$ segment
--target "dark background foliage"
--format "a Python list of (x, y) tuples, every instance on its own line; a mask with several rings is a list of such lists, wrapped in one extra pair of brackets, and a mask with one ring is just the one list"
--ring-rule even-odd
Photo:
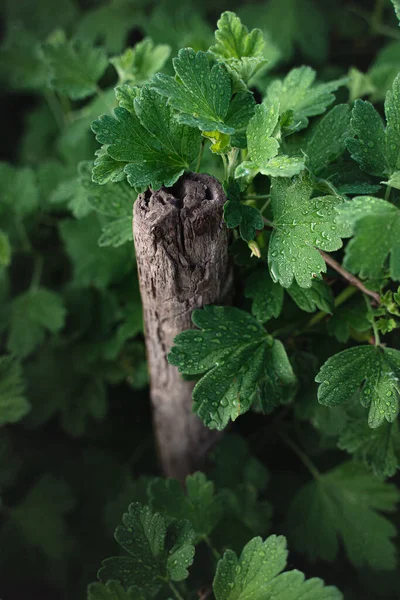
[[(396, 43), (385, 73), (400, 71), (399, 35), (391, 39), (397, 23), (390, 3), (370, 0), (307, 0), (296, 25), (291, 31), (288, 25), (297, 0), (282, 0), (279, 18), (270, 26), (265, 19), (268, 2), (229, 2), (217, 0), (200, 3), (136, 0), (102, 1), (2, 0), (1, 31), (3, 43), (0, 55), (1, 80), (0, 109), (2, 140), (0, 160), (29, 168), (34, 181), (28, 181), (38, 198), (35, 211), (12, 224), (18, 238), (6, 276), (0, 280), (0, 340), (2, 355), (10, 349), (9, 326), (12, 314), (6, 299), (16, 297), (38, 282), (61, 298), (63, 325), (45, 333), (30, 352), (20, 352), (27, 398), (32, 408), (20, 422), (3, 426), (0, 431), (0, 595), (3, 600), (84, 598), (86, 585), (94, 579), (102, 558), (116, 553), (113, 531), (130, 501), (144, 498), (145, 476), (159, 474), (152, 431), (139, 297), (132, 245), (98, 249), (97, 240), (103, 221), (92, 213), (75, 223), (66, 198), (57, 204), (53, 199), (75, 178), (77, 161), (92, 160), (97, 147), (89, 123), (102, 112), (104, 93), (96, 99), (74, 101), (72, 121), (59, 127), (51, 95), (23, 78), (38, 68), (33, 58), (39, 44), (62, 29), (93, 44), (103, 45), (111, 56), (149, 36), (156, 42), (171, 44), (173, 57), (179, 47), (208, 48), (221, 11), (234, 9), (249, 27), (262, 27), (281, 50), (281, 58), (274, 66), (273, 75), (285, 73), (293, 66), (308, 64), (317, 69), (321, 80), (341, 76), (353, 67), (367, 73), (381, 50)], [(304, 465), (276, 433), (275, 415), (246, 414), (230, 429), (245, 439), (251, 451), (271, 474), (264, 496), (274, 506), (270, 532), (287, 534), (290, 548), (290, 534), (284, 526), (290, 499), (300, 484), (309, 478)], [(289, 564), (344, 590), (346, 598), (397, 598), (400, 582), (397, 574), (353, 569), (341, 552), (335, 563), (311, 563), (292, 551)], [(295, 435), (323, 471), (346, 457), (324, 433), (304, 420)], [(341, 347), (337, 341), (316, 336), (311, 342), (317, 355), (329, 355)], [(111, 65), (100, 80), (100, 89), (107, 90), (117, 82)], [(24, 328), (13, 346), (18, 348), (31, 333)], [(0, 212), (0, 229), (7, 229)]]

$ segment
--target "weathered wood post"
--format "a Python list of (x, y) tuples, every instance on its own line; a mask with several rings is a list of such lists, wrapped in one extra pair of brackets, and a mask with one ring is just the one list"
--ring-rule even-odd
[(192, 411), (192, 398), (193, 382), (183, 380), (176, 367), (168, 364), (167, 357), (175, 336), (180, 332), (192, 327), (191, 316), (193, 309), (209, 304), (228, 304), (231, 292), (232, 272), (228, 254), (228, 232), (222, 220), (223, 206), (226, 198), (220, 183), (210, 175), (191, 173), (184, 176), (172, 187), (153, 192), (149, 191), (139, 195), (134, 207), (133, 230), (144, 315), (146, 344), (151, 384), (151, 396), (155, 431), (161, 463), (166, 476), (174, 477), (182, 481), (188, 473), (201, 467), (206, 452), (216, 439), (218, 434), (207, 429)]

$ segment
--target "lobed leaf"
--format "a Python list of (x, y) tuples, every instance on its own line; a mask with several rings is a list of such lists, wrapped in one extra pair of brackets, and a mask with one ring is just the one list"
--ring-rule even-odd
[(385, 420), (391, 422), (395, 420), (399, 411), (399, 397), (400, 389), (399, 385), (400, 373), (400, 351), (386, 348), (370, 346), (357, 346), (343, 351), (330, 357), (321, 368), (316, 378), (317, 383), (321, 384), (318, 391), (318, 399), (320, 403), (329, 406), (335, 406), (350, 400), (356, 392), (360, 391), (360, 401), (363, 407), (368, 408), (368, 423), (371, 428), (375, 428), (381, 425)]
[(281, 402), (281, 396), (287, 394), (296, 382), (291, 366), (281, 342), (271, 339), (256, 319), (247, 313), (236, 308), (228, 307), (207, 306), (202, 310), (195, 310), (192, 314), (193, 323), (202, 331), (190, 330), (184, 331), (175, 338), (174, 345), (168, 356), (169, 362), (179, 368), (180, 372), (188, 375), (206, 373), (196, 385), (193, 392), (194, 410), (210, 429), (223, 429), (230, 419), (234, 420), (249, 409), (254, 400), (258, 397), (264, 406)]

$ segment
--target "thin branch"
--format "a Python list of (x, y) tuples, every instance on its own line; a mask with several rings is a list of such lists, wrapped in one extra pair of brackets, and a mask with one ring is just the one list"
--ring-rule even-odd
[(376, 346), (380, 346), (380, 337), (379, 332), (374, 316), (369, 298), (364, 294), (364, 297), (367, 308), (369, 319), (370, 319), (374, 335), (374, 342)]
[(173, 593), (176, 599), (179, 600), (184, 600), (182, 596), (179, 592), (177, 588), (173, 583), (172, 581), (168, 581), (168, 585)]
[(345, 280), (368, 296), (374, 299), (377, 304), (380, 304), (380, 297), (378, 293), (368, 289), (359, 279), (347, 271), (335, 260), (328, 254), (320, 250), (319, 251), (325, 262), (328, 265), (342, 276)]
[(278, 431), (278, 433), (283, 440), (295, 453), (297, 455), (314, 478), (314, 479), (319, 480), (321, 476), (320, 472), (318, 470), (314, 464), (303, 450), (290, 438), (282, 431)]
[(205, 145), (205, 140), (206, 139), (202, 138), (200, 144), (200, 146), (198, 158), (195, 170), (195, 171), (197, 174), (200, 170), (203, 154)]

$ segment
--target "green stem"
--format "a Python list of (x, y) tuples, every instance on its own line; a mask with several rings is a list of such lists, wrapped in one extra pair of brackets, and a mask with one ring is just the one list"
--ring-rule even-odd
[(238, 149), (234, 148), (229, 152), (228, 157), (228, 172), (227, 174), (228, 178), (232, 176), (233, 176), (236, 166), (237, 159), (238, 153)]
[(268, 198), (260, 210), (260, 212), (262, 215), (265, 210), (269, 205), (271, 201), (271, 200), (272, 199)]
[[(303, 334), (320, 322), (324, 318), (330, 314), (323, 311), (319, 311), (308, 321), (302, 329), (295, 329), (290, 326), (278, 329), (272, 332), (271, 335), (275, 337), (288, 333), (294, 336), (298, 336)], [(356, 293), (358, 288), (352, 286), (348, 286), (337, 296), (334, 303), (335, 307), (337, 307), (344, 303), (347, 299), (351, 297)]]
[(200, 144), (200, 148), (198, 158), (196, 165), (195, 171), (197, 174), (200, 170), (201, 163), (204, 151), (205, 143), (204, 137), (203, 139), (202, 137)]
[(221, 154), (221, 158), (224, 166), (224, 180), (226, 181), (228, 178), (228, 162), (225, 154)]
[(383, 11), (384, 7), (385, 0), (376, 0), (375, 5), (370, 24), (370, 30), (372, 34), (378, 32), (380, 27), (382, 24)]
[(16, 226), (22, 247), (24, 251), (28, 252), (32, 252), (32, 246), (29, 239), (25, 226), (22, 220), (16, 217), (15, 222)]
[(263, 219), (263, 221), (266, 226), (274, 228), (274, 223), (270, 220), (264, 217), (262, 217)]
[(270, 194), (259, 195), (255, 194), (249, 194), (244, 198), (247, 200), (269, 200), (270, 202)]
[(387, 201), (389, 201), (389, 199), (392, 187), (389, 185), (386, 186), (386, 187), (384, 199)]
[(314, 478), (314, 479), (318, 480), (322, 477), (320, 473), (313, 463), (301, 448), (290, 438), (283, 431), (278, 431), (280, 436), (288, 446), (292, 449), (309, 471)]
[[(345, 288), (335, 299), (334, 304), (336, 308), (345, 302), (349, 298), (353, 296), (357, 291), (357, 287), (350, 285)], [(305, 327), (305, 329), (312, 327), (319, 322), (325, 317), (330, 314), (323, 311), (320, 311), (314, 315), (308, 322)]]
[(380, 335), (376, 324), (371, 305), (370, 301), (367, 295), (363, 294), (366, 303), (368, 315), (370, 319), (373, 331), (375, 343), (375, 347), (380, 345)]
[(211, 551), (216, 560), (218, 561), (221, 559), (221, 555), (216, 549), (213, 545), (209, 537), (208, 536), (204, 536), (204, 541)]
[(184, 600), (183, 598), (176, 587), (173, 583), (172, 581), (168, 581), (168, 585), (171, 590), (175, 596), (177, 600)]
[(30, 291), (37, 291), (38, 287), (39, 287), (42, 275), (43, 267), (43, 257), (40, 255), (38, 255), (35, 260), (33, 273), (30, 286)]

